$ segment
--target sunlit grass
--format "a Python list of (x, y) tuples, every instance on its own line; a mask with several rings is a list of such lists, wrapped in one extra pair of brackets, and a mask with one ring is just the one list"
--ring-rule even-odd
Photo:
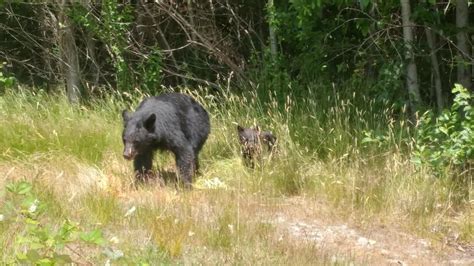
[[(418, 169), (410, 162), (411, 130), (403, 119), (395, 119), (395, 109), (389, 105), (381, 109), (372, 100), (354, 95), (344, 98), (336, 95), (321, 99), (310, 94), (305, 99), (294, 99), (290, 96), (283, 100), (268, 97), (269, 101), (264, 103), (251, 93), (243, 95), (225, 94), (211, 96), (189, 92), (209, 110), (211, 118), (211, 134), (200, 155), (201, 173), (194, 182), (203, 186), (206, 180), (219, 180), (225, 185), (214, 190), (199, 186), (192, 192), (177, 191), (173, 183), (161, 188), (158, 181), (133, 187), (132, 163), (121, 159), (121, 110), (127, 106), (135, 107), (142, 96), (127, 100), (117, 94), (83, 105), (71, 106), (63, 95), (48, 95), (43, 92), (8, 92), (0, 97), (0, 170), (2, 187), (13, 180), (26, 179), (34, 183), (38, 197), (50, 207), (51, 218), (57, 222), (67, 218), (83, 223), (85, 227), (103, 227), (107, 239), (119, 239), (110, 245), (125, 252), (126, 256), (117, 262), (129, 263), (162, 261), (166, 263), (207, 264), (308, 264), (317, 261), (323, 264), (340, 263), (331, 260), (333, 253), (295, 243), (283, 243), (279, 241), (274, 227), (263, 218), (264, 213), (273, 209), (272, 200), (296, 196), (303, 196), (329, 204), (342, 217), (357, 217), (362, 223), (371, 219), (395, 224), (421, 235), (441, 239), (454, 231), (462, 241), (473, 241), (472, 204), (466, 195), (472, 195), (472, 184), (462, 189), (453, 180), (436, 178), (426, 169)], [(242, 165), (236, 130), (237, 123), (243, 126), (259, 126), (274, 133), (278, 139), (276, 153), (264, 153), (254, 170)], [(10, 252), (15, 231), (0, 221), (1, 236), (0, 253)], [(174, 172), (174, 159), (168, 153), (155, 158), (156, 169)], [(350, 254), (343, 254), (342, 265), (352, 260)], [(0, 203), (5, 202), (5, 192), (0, 192)], [(404, 117), (403, 111), (396, 116)]]
[(6, 160), (10, 158), (23, 159), (38, 153), (58, 153), (64, 155), (73, 155), (90, 163), (97, 163), (103, 160), (103, 155), (109, 147), (115, 150), (115, 137), (121, 128), (118, 121), (120, 117), (118, 112), (113, 115), (110, 113), (111, 109), (102, 109), (99, 104), (97, 110), (91, 110), (86, 106), (71, 106), (63, 95), (47, 95), (43, 92), (36, 93), (14, 94), (8, 93), (0, 98), (1, 125), (0, 136), (0, 158)]
[(113, 195), (108, 194), (98, 191), (92, 191), (92, 192), (82, 197), (82, 201), (84, 201), (80, 204), (86, 208), (85, 212), (91, 220), (92, 223), (97, 223), (106, 225), (110, 223), (116, 222), (121, 214), (121, 209), (118, 202), (117, 198)]

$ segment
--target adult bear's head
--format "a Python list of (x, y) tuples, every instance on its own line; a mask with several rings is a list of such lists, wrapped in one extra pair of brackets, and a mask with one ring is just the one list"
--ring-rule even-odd
[(142, 154), (150, 149), (153, 142), (153, 136), (155, 132), (155, 127), (156, 115), (153, 113), (144, 114), (143, 112), (138, 112), (132, 113), (125, 110), (122, 113), (124, 125), (124, 129), (122, 134), (122, 138), (124, 146), (123, 157), (128, 160), (133, 160), (138, 154)]

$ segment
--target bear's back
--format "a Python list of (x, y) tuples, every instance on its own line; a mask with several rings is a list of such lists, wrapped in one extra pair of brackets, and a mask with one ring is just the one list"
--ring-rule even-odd
[(146, 109), (155, 108), (161, 104), (159, 103), (167, 103), (168, 107), (170, 105), (174, 107), (176, 111), (182, 115), (186, 114), (191, 108), (198, 113), (205, 113), (207, 116), (207, 111), (191, 97), (187, 95), (179, 93), (165, 93), (158, 96), (151, 97), (144, 99), (138, 107), (137, 111)]

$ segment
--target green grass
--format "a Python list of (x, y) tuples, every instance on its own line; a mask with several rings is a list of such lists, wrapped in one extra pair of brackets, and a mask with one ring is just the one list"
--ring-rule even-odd
[[(303, 99), (288, 98), (282, 102), (270, 97), (263, 103), (253, 94), (242, 95), (226, 94), (216, 96), (194, 95), (209, 111), (212, 125), (211, 134), (200, 156), (202, 173), (195, 182), (216, 178), (225, 183), (226, 189), (196, 189), (187, 193), (179, 191), (172, 185), (162, 188), (154, 183), (136, 188), (130, 184), (133, 180), (132, 165), (121, 158), (121, 110), (140, 101), (139, 95), (128, 102), (118, 95), (111, 95), (84, 105), (71, 106), (63, 95), (49, 95), (45, 92), (7, 92), (0, 97), (0, 182), (0, 204), (10, 201), (4, 186), (14, 180), (28, 180), (34, 184), (36, 196), (48, 206), (48, 222), (55, 228), (65, 219), (77, 222), (85, 229), (102, 228), (107, 246), (122, 250), (124, 255), (117, 263), (141, 263), (161, 261), (165, 264), (222, 264), (330, 264), (334, 254), (348, 259), (336, 264), (347, 264), (353, 260), (351, 254), (340, 254), (297, 243), (279, 242), (277, 230), (264, 215), (275, 212), (286, 199), (301, 196), (323, 202), (341, 217), (350, 217), (363, 223), (372, 220), (400, 227), (419, 235), (441, 240), (456, 231), (460, 241), (471, 244), (473, 240), (472, 200), (473, 190), (472, 183), (461, 189), (452, 179), (434, 177), (429, 170), (416, 168), (410, 161), (410, 149), (412, 145), (412, 131), (400, 117), (405, 116), (389, 106), (382, 108), (370, 100), (354, 95), (343, 99), (337, 95), (322, 99), (310, 94)], [(257, 125), (266, 130), (272, 130), (278, 138), (277, 152), (271, 156), (264, 154), (263, 159), (254, 170), (242, 166), (236, 132), (236, 124), (247, 126)], [(0, 222), (0, 253), (11, 254), (17, 249), (12, 240), (23, 229)], [(154, 159), (158, 169), (174, 171), (173, 157), (165, 154)], [(81, 262), (103, 263), (107, 259), (100, 249), (84, 247), (92, 253)], [(432, 228), (440, 228), (433, 234)]]
[(0, 98), (1, 125), (0, 138), (0, 145), (2, 152), (0, 158), (4, 160), (12, 159), (25, 159), (32, 155), (46, 153), (65, 155), (73, 155), (79, 159), (94, 164), (101, 162), (104, 154), (109, 148), (116, 150), (114, 139), (120, 130), (119, 111), (112, 115), (115, 110), (103, 109), (101, 105), (94, 106), (92, 110), (85, 106), (70, 106), (64, 96), (58, 95), (47, 95), (42, 92), (38, 93), (6, 94)]
[(85, 207), (86, 218), (89, 218), (91, 223), (97, 223), (105, 225), (112, 223), (118, 220), (118, 219), (121, 214), (121, 210), (117, 198), (115, 197), (99, 191), (94, 191), (82, 197), (82, 201), (81, 205)]

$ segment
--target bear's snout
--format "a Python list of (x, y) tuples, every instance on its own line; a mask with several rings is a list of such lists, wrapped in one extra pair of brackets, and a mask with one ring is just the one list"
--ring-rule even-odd
[(127, 145), (124, 149), (123, 156), (125, 159), (130, 160), (134, 159), (135, 155), (136, 157), (136, 151), (133, 149), (134, 148)]

